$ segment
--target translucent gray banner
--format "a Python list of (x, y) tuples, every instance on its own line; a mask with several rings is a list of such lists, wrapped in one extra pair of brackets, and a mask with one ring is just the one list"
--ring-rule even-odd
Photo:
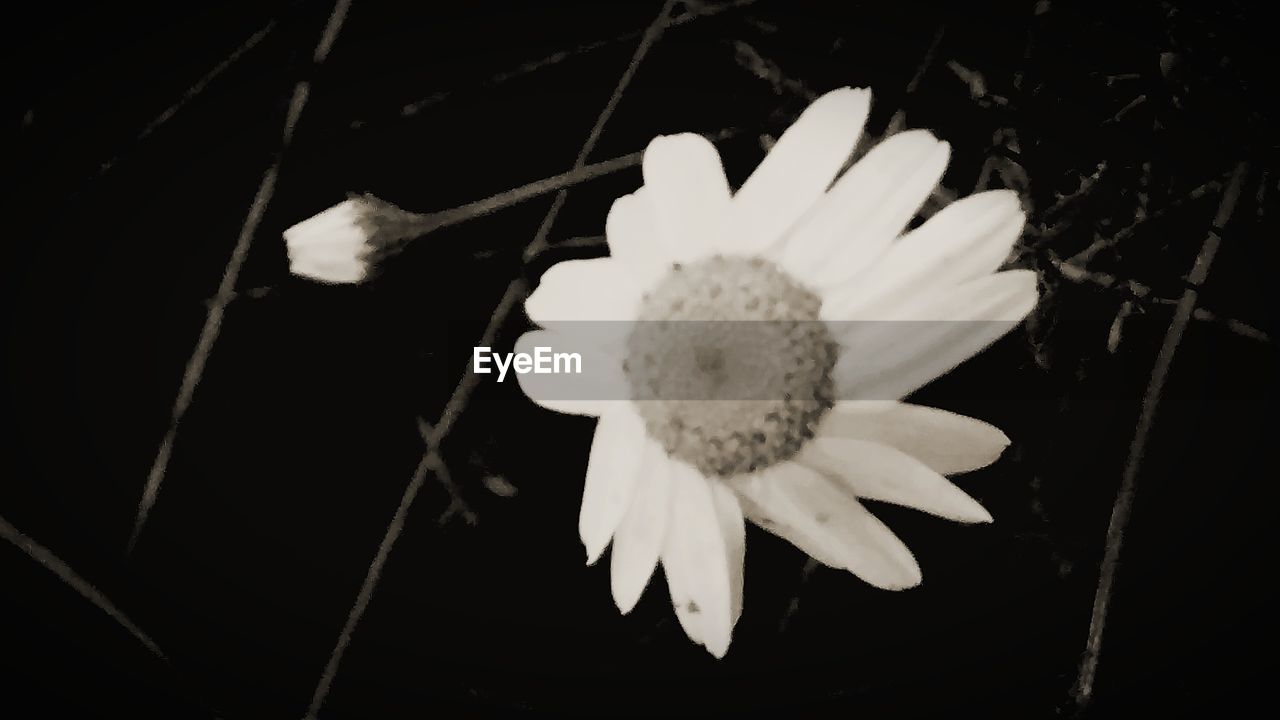
[(475, 348), (471, 359), (475, 371), (501, 382), (519, 382), (526, 394), (537, 400), (675, 400), (736, 401), (896, 399), (952, 369), (1016, 327), (1020, 321), (1004, 320), (962, 321), (765, 321), (560, 322), (522, 336), (514, 348)]

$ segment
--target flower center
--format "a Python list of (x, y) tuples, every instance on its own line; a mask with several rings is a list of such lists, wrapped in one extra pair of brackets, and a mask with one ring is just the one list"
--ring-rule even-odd
[(793, 457), (813, 435), (818, 422), (833, 405), (834, 386), (832, 375), (839, 347), (819, 317), (821, 299), (775, 265), (763, 258), (716, 255), (690, 264), (678, 265), (642, 299), (637, 323), (628, 340), (625, 369), (636, 405), (649, 433), (673, 457), (693, 465), (705, 474), (724, 477), (756, 471)]

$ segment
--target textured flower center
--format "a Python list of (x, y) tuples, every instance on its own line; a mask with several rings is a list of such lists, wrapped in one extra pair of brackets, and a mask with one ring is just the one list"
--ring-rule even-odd
[(705, 474), (724, 477), (756, 471), (793, 457), (813, 434), (818, 422), (833, 403), (834, 387), (832, 377), (838, 346), (819, 317), (821, 299), (772, 263), (759, 257), (715, 256), (685, 265), (678, 265), (643, 298), (636, 326), (629, 337), (625, 368), (637, 406), (649, 433), (671, 456), (691, 464)]

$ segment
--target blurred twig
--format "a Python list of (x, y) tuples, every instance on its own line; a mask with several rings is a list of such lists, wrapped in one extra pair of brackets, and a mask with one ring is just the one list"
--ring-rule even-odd
[(1125, 533), (1132, 510), (1136, 488), (1136, 482), (1167, 377), (1187, 326), (1192, 318), (1198, 298), (1198, 289), (1207, 278), (1221, 241), (1221, 232), (1232, 216), (1249, 166), (1242, 161), (1236, 167), (1224, 192), (1217, 212), (1190, 273), (1188, 286), (1181, 297), (1154, 364), (1110, 519), (1107, 538), (1086, 646), (1073, 694), (1076, 704), (1084, 709), (1092, 698), (1104, 632)]
[(733, 44), (735, 51), (735, 59), (738, 65), (756, 77), (770, 84), (777, 95), (790, 94), (812, 102), (819, 95), (801, 81), (787, 75), (776, 62), (762, 56), (754, 47), (742, 40), (735, 40)]
[(1180, 199), (1174, 201), (1154, 212), (1139, 219), (1112, 235), (1106, 237), (1098, 235), (1091, 244), (1070, 258), (1071, 264), (1084, 266), (1095, 256), (1104, 250), (1116, 247), (1135, 233), (1144, 223), (1161, 218), (1170, 211), (1185, 204), (1199, 199), (1222, 188), (1222, 180), (1214, 179), (1193, 189)]
[[(235, 296), (235, 286), (258, 227), (272, 198), (284, 153), (289, 147), (295, 127), (305, 106), (309, 93), (309, 81), (300, 80), (295, 83), (281, 133), (280, 146), (263, 176), (224, 271), (216, 296), (208, 308), (206, 319), (192, 354), (187, 362), (179, 389), (172, 408), (170, 422), (153, 462), (138, 508), (125, 553), (131, 553), (155, 503), (170, 459), (178, 427), (191, 403), (194, 393), (221, 329), (222, 320), (227, 306)], [(312, 65), (318, 65), (324, 62), (343, 24), (352, 0), (337, 0), (312, 55)]]
[[(946, 32), (946, 26), (941, 24), (935, 32), (931, 41), (904, 90), (904, 102), (914, 94), (926, 74), (933, 64)], [(900, 132), (906, 128), (905, 110), (900, 107), (891, 117), (884, 130), (875, 142)], [(869, 137), (859, 142), (847, 166), (843, 168), (842, 172), (867, 153), (874, 144)]]
[(607, 238), (603, 235), (595, 235), (591, 236), (575, 236), (558, 241), (552, 245), (556, 249), (593, 248), (602, 248), (607, 246)]
[[(1236, 335), (1266, 343), (1271, 343), (1271, 336), (1264, 331), (1240, 320), (1220, 316), (1207, 309), (1197, 307), (1193, 313), (1193, 319), (1219, 325)], [(1168, 298), (1152, 298), (1149, 302), (1159, 305), (1177, 305), (1179, 301)]]
[[(470, 91), (483, 91), (510, 81), (559, 64), (567, 60), (604, 48), (641, 38), (646, 30), (637, 29), (610, 38), (583, 43), (570, 49), (562, 50), (493, 75), (485, 80), (466, 89)], [(709, 18), (725, 12), (755, 4), (759, 0), (733, 0), (717, 4), (702, 2), (684, 2), (685, 10), (673, 16), (667, 24), (667, 29), (682, 26), (703, 18)], [(399, 117), (406, 118), (415, 116), (423, 111), (452, 97), (455, 91), (438, 91), (401, 106)], [(370, 121), (358, 119), (350, 122), (350, 128), (361, 129), (367, 127)]]
[(1140, 94), (1119, 110), (1111, 117), (1105, 120), (1103, 124), (1110, 124), (1119, 122), (1131, 111), (1146, 102), (1148, 98), (1145, 94)]
[(436, 456), (432, 451), (424, 455), (415, 469), (410, 480), (358, 591), (357, 596), (323, 670), (308, 707), (306, 715), (307, 720), (314, 720), (330, 689), (339, 666), (356, 628), (367, 609), (386, 562), (395, 543), (402, 531), (410, 508), (424, 484)]
[[(1151, 296), (1151, 287), (1132, 279), (1124, 280), (1108, 272), (1091, 270), (1056, 257), (1052, 252), (1047, 252), (1048, 260), (1059, 272), (1063, 278), (1075, 283), (1091, 285), (1100, 289), (1107, 290), (1122, 288), (1128, 293), (1147, 304), (1166, 305), (1177, 304), (1177, 300)], [(1192, 315), (1193, 319), (1221, 325), (1229, 331), (1240, 336), (1263, 342), (1270, 342), (1271, 338), (1266, 332), (1240, 320), (1222, 317), (1207, 309), (1197, 307)]]
[[(788, 603), (787, 607), (778, 623), (778, 630), (780, 634), (786, 631), (799, 608), (800, 602), (800, 594), (798, 589)], [(808, 582), (821, 563), (808, 556), (803, 564), (798, 584), (801, 588)]]
[(133, 139), (132, 147), (120, 152), (101, 164), (95, 176), (100, 177), (109, 171), (123, 158), (128, 151), (134, 149), (175, 116), (190, 102), (202, 93), (208, 85), (255, 47), (275, 29), (278, 20), (272, 19), (238, 46), (227, 56), (189, 87), (177, 100), (144, 126)]
[(91, 583), (82, 577), (49, 550), (21, 532), (0, 515), (0, 537), (16, 546), (35, 561), (58, 577), (62, 582), (97, 607), (142, 644), (145, 648), (159, 659), (168, 661), (166, 657), (154, 641), (150, 638)]
[(446, 464), (431, 440), (434, 430), (433, 426), (424, 418), (418, 417), (417, 422), (418, 430), (430, 456), (429, 469), (436, 475), (437, 479), (450, 496), (450, 502), (438, 520), (442, 524), (455, 515), (461, 516), (468, 525), (476, 525), (477, 517), (475, 513), (465, 501), (460, 489), (453, 480)]
[[(420, 214), (421, 224), (414, 230), (423, 234), (471, 220), (553, 192), (566, 193), (569, 188), (619, 171), (639, 166), (642, 162), (643, 154), (642, 150), (603, 161), (576, 166), (572, 169), (563, 173), (534, 181), (522, 186), (501, 192), (486, 198), (442, 211)], [(707, 139), (716, 142), (732, 137), (738, 132), (732, 128), (727, 128), (704, 134)], [(545, 236), (542, 241), (531, 243), (525, 251), (527, 260), (546, 247)]]
[(1046, 228), (1046, 221), (1062, 212), (1063, 210), (1089, 194), (1107, 169), (1108, 165), (1106, 161), (1098, 162), (1095, 172), (1087, 176), (1082, 177), (1079, 187), (1073, 192), (1063, 195), (1059, 195), (1055, 203), (1045, 210), (1042, 216), (1042, 228)]

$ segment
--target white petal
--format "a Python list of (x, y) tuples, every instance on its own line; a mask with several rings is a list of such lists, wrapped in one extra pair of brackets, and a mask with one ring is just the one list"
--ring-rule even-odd
[(290, 259), (290, 272), (297, 276), (334, 284), (355, 284), (364, 280), (367, 272), (367, 264), (361, 260), (350, 256), (336, 256), (330, 253), (321, 254), (308, 252), (306, 253), (297, 253)]
[(757, 168), (734, 196), (732, 213), (725, 238), (726, 245), (731, 251), (743, 254), (760, 253), (779, 240), (821, 197), (850, 156), (859, 138), (870, 107), (870, 92), (865, 89), (842, 88), (825, 94), (810, 105), (782, 136)]
[(823, 317), (827, 319), (876, 319), (894, 316), (895, 309), (926, 292), (976, 279), (996, 270), (1021, 234), (1026, 219), (1016, 194), (1008, 189), (978, 193), (952, 203), (915, 230), (898, 240), (878, 261), (840, 291), (828, 293), (824, 300)]
[(895, 448), (868, 441), (841, 438), (819, 437), (810, 441), (797, 457), (797, 462), (841, 481), (858, 497), (886, 502), (913, 508), (952, 520), (974, 523), (993, 521), (990, 514), (978, 503), (941, 475), (918, 460)]
[(367, 267), (364, 257), (367, 236), (359, 224), (355, 200), (346, 200), (283, 231), (292, 274), (325, 282), (343, 284), (358, 283), (366, 277)]
[(727, 652), (733, 627), (730, 574), (727, 551), (711, 483), (692, 467), (684, 463), (673, 462), (671, 491), (672, 496), (671, 515), (662, 552), (662, 561), (674, 609), (681, 625), (691, 639), (703, 645), (715, 657), (720, 658)]
[(982, 321), (1018, 323), (1033, 309), (1038, 299), (1037, 288), (1038, 275), (1033, 270), (1019, 269), (986, 275), (951, 288), (930, 299), (904, 305), (900, 318), (915, 322), (967, 322)]
[(646, 436), (643, 423), (630, 403), (620, 403), (603, 414), (597, 426), (589, 456), (579, 520), (579, 532), (587, 553), (587, 564), (594, 564), (611, 539), (630, 503), (641, 471), (640, 465)]
[(526, 312), (533, 321), (545, 327), (555, 322), (598, 321), (634, 321), (641, 291), (623, 265), (613, 258), (597, 258), (586, 260), (572, 260), (558, 263), (549, 268), (542, 276), (537, 287), (525, 302)]
[(639, 479), (631, 502), (614, 536), (611, 554), (611, 589), (615, 602), (623, 614), (629, 613), (639, 600), (660, 557), (671, 512), (670, 488), (673, 463), (660, 446), (646, 438)]
[(542, 407), (562, 413), (597, 416), (618, 405), (630, 403), (629, 383), (623, 370), (620, 357), (596, 345), (595, 323), (587, 329), (562, 323), (563, 330), (541, 330), (526, 332), (516, 342), (513, 352), (534, 355), (540, 347), (551, 353), (577, 353), (580, 357), (580, 373), (517, 373), (513, 362), (507, 366), (506, 375), (502, 374), (493, 355), (504, 354), (500, 348), (492, 348), (486, 355), (483, 367), (472, 366), (477, 374), (484, 374), (498, 382), (509, 382), (514, 375), (525, 395)]
[(745, 526), (743, 513), (736, 495), (719, 480), (710, 480), (715, 507), (726, 549), (730, 583), (731, 625), (735, 625), (741, 613), (743, 600), (745, 555)]
[(659, 227), (677, 262), (691, 262), (712, 252), (730, 204), (730, 192), (717, 149), (708, 140), (696, 134), (684, 134), (657, 137), (648, 144), (643, 157), (643, 172), (646, 193), (653, 203)]
[[(752, 498), (760, 493), (743, 492), (741, 485), (746, 481), (740, 477), (730, 481), (733, 490), (738, 496), (739, 503), (745, 518), (765, 530), (786, 540), (807, 555), (829, 567), (843, 569), (843, 564), (838, 555), (828, 551), (824, 544), (816, 537), (810, 535), (804, 530), (804, 526), (784, 520), (779, 514), (767, 511)], [(773, 477), (775, 481), (785, 483), (792, 474), (808, 472), (810, 470), (796, 463), (786, 463), (762, 472)]]
[(820, 473), (797, 463), (787, 463), (755, 475), (734, 480), (733, 489), (749, 502), (743, 504), (748, 517), (765, 529), (786, 539), (808, 553), (811, 547), (819, 547), (819, 554), (809, 553), (816, 559), (831, 566), (848, 570), (870, 584), (880, 588), (897, 590), (915, 586), (921, 581), (920, 569), (909, 549), (881, 522), (868, 511), (844, 488)]
[(934, 408), (892, 401), (838, 401), (823, 420), (818, 435), (865, 440), (891, 446), (907, 453), (941, 474), (961, 473), (984, 467), (997, 460), (1009, 444), (1009, 439), (999, 428), (977, 419)]
[(893, 400), (903, 397), (954, 368), (1012, 330), (1034, 307), (1037, 300), (1035, 272), (1029, 271), (1008, 271), (984, 277), (931, 297), (925, 305), (915, 307), (911, 317), (896, 321), (833, 324), (832, 329), (842, 348), (834, 372), (840, 399)]
[(638, 288), (645, 291), (669, 271), (678, 254), (676, 248), (668, 243), (658, 226), (655, 209), (648, 192), (642, 187), (633, 193), (616, 199), (611, 207), (606, 223), (606, 234), (611, 256), (631, 275)]
[(878, 144), (839, 180), (785, 242), (781, 258), (786, 268), (812, 285), (825, 286), (848, 281), (879, 256), (902, 231), (938, 183), (948, 162), (950, 147), (926, 131), (916, 130), (897, 134)]
[(367, 239), (358, 222), (359, 218), (356, 201), (348, 199), (284, 230), (283, 236), (290, 251), (307, 249), (313, 247), (326, 247), (340, 249), (348, 253), (353, 253), (359, 250)]

